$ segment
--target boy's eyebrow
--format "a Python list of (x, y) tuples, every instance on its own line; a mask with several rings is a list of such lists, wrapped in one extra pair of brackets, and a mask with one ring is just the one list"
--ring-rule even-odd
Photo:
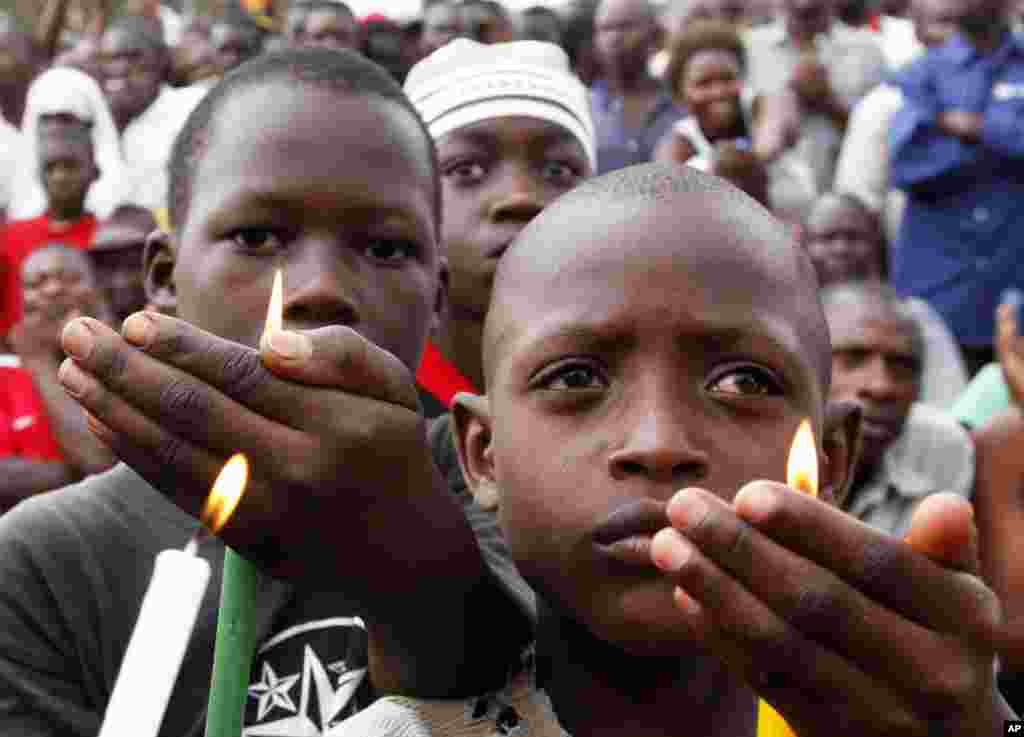
[[(304, 198), (277, 191), (257, 189), (245, 189), (237, 192), (217, 203), (213, 213), (216, 218), (223, 212), (230, 212), (242, 207), (246, 207), (268, 211), (292, 213), (301, 212), (307, 208)], [(406, 205), (394, 201), (350, 198), (346, 208), (346, 212), (365, 217), (373, 216), (374, 220), (390, 219), (413, 227), (430, 229), (430, 223), (421, 221)]]

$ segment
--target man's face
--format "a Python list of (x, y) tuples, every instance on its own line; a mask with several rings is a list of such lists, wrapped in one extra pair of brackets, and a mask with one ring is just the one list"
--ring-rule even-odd
[(745, 483), (757, 479), (783, 480), (789, 444), (802, 417), (821, 429), (821, 358), (814, 364), (803, 325), (814, 316), (816, 301), (813, 284), (799, 282), (791, 249), (770, 252), (747, 231), (712, 213), (723, 209), (723, 200), (695, 194), (689, 202), (629, 204), (595, 203), (546, 226), (550, 250), (537, 229), (523, 236), (530, 244), (529, 253), (512, 248), (502, 269), (512, 269), (515, 291), (503, 281), (488, 321), (490, 436), (488, 448), (500, 497), (499, 517), (518, 567), (546, 601), (583, 623), (595, 636), (635, 654), (684, 655), (694, 652), (672, 602), (673, 580), (656, 570), (650, 560), (650, 538), (667, 524), (664, 505), (677, 490), (696, 484), (730, 500)]
[(306, 17), (302, 41), (302, 46), (337, 49), (356, 48), (359, 43), (358, 27), (354, 17), (346, 14), (324, 10), (316, 10), (309, 13)]
[(825, 34), (830, 30), (833, 20), (834, 8), (832, 0), (783, 0), (782, 7), (787, 33), (795, 39), (805, 42), (811, 40), (819, 34)]
[(528, 222), (556, 197), (572, 188), (591, 172), (585, 152), (579, 142), (560, 126), (537, 119), (517, 116), (492, 119), (458, 129), (438, 140), (438, 152), (443, 184), (442, 241), (450, 268), (449, 300), (453, 314), (482, 321), (488, 307), (496, 264), (510, 243)]
[(919, 41), (926, 47), (939, 46), (946, 42), (958, 29), (961, 15), (966, 11), (966, 5), (960, 0), (914, 0), (910, 7), (910, 15), (915, 27), (915, 33)]
[(33, 74), (35, 62), (31, 40), (26, 34), (13, 28), (11, 22), (5, 20), (0, 22), (0, 87), (27, 82)]
[(116, 119), (120, 121), (130, 121), (145, 111), (155, 99), (163, 82), (164, 65), (156, 52), (137, 35), (125, 29), (114, 29), (104, 34), (100, 47), (100, 56), (103, 79), (103, 89)]
[(440, 2), (426, 9), (424, 16), (424, 23), (421, 38), (421, 47), (424, 55), (428, 55), (463, 34), (460, 12), (455, 6), (446, 2)]
[(62, 250), (41, 249), (28, 257), (21, 268), (23, 304), (25, 314), (38, 312), (58, 320), (77, 310), (83, 315), (101, 317), (98, 307), (101, 301), (86, 257), (82, 254), (69, 253)]
[(143, 275), (143, 253), (148, 232), (130, 225), (113, 222), (101, 227), (98, 231), (93, 245), (88, 252), (93, 265), (97, 283), (102, 290), (118, 321), (122, 321), (131, 314), (144, 308), (146, 304), (146, 298)]
[(657, 25), (655, 16), (646, 0), (603, 0), (596, 13), (594, 24), (595, 35), (594, 40), (597, 56), (604, 68), (631, 74), (645, 68), (657, 35)]
[(830, 305), (827, 311), (833, 349), (831, 399), (856, 401), (863, 410), (861, 467), (866, 472), (876, 467), (887, 449), (901, 433), (912, 404), (919, 395), (922, 360), (919, 346), (915, 342), (914, 326), (904, 317), (873, 298), (847, 300), (838, 305)]
[(864, 212), (836, 197), (824, 197), (816, 204), (806, 222), (804, 231), (807, 250), (814, 264), (822, 287), (836, 282), (880, 278), (882, 274), (881, 233), (875, 222)]
[[(255, 347), (263, 330), (274, 272), (280, 267), (284, 274), (284, 321), (286, 328), (304, 330), (335, 324), (346, 325), (387, 350), (415, 371), (438, 302), (439, 276), (432, 172), (428, 149), (412, 116), (394, 103), (366, 97), (352, 97), (300, 83), (280, 81), (237, 91), (217, 113), (206, 149), (194, 172), (190, 205), (179, 232), (173, 278), (178, 316), (222, 337)], [(147, 264), (152, 285), (159, 280), (159, 270), (152, 256)]]
[(57, 211), (80, 207), (84, 201), (89, 188), (98, 176), (93, 157), (91, 144), (86, 140), (77, 140), (70, 138), (63, 138), (55, 134), (42, 134), (39, 146), (40, 178), (44, 185), (51, 208)]

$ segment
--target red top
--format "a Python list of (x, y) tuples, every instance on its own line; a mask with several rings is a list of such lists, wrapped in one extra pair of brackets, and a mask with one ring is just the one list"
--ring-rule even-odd
[(455, 394), (462, 391), (474, 393), (479, 392), (472, 384), (441, 352), (432, 342), (428, 340), (416, 376), (417, 383), (446, 406), (450, 408)]
[(0, 304), (0, 335), (6, 335), (20, 319), (22, 312), (20, 270), (25, 259), (33, 250), (52, 242), (59, 242), (85, 249), (93, 243), (98, 221), (94, 215), (87, 213), (68, 227), (54, 228), (47, 213), (32, 219), (11, 221), (0, 228)]
[(39, 460), (63, 460), (63, 454), (50, 427), (45, 406), (28, 370), (18, 367), (16, 359), (4, 355), (0, 364), (0, 457), (14, 456)]

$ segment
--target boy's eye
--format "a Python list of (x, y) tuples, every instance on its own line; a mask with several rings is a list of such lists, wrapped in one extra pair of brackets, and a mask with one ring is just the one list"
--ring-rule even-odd
[(366, 247), (366, 254), (372, 259), (383, 262), (398, 263), (415, 258), (418, 251), (416, 244), (410, 241), (395, 239), (376, 239), (369, 242)]
[(483, 164), (477, 161), (463, 161), (453, 163), (443, 169), (443, 177), (453, 180), (456, 185), (467, 186), (478, 183), (485, 178), (487, 171)]
[(756, 366), (741, 366), (726, 371), (714, 379), (709, 386), (709, 391), (719, 394), (734, 396), (775, 396), (781, 394), (781, 388), (779, 382), (770, 371)]
[(539, 384), (539, 388), (557, 391), (576, 391), (605, 388), (609, 383), (601, 374), (596, 367), (583, 363), (576, 362), (562, 365), (542, 378)]
[(572, 186), (581, 175), (580, 171), (575, 167), (564, 161), (548, 161), (544, 167), (543, 174), (545, 179), (554, 183), (559, 186)]
[(275, 231), (270, 228), (240, 228), (231, 235), (231, 240), (244, 251), (253, 252), (270, 252), (275, 251), (283, 247), (283, 238)]

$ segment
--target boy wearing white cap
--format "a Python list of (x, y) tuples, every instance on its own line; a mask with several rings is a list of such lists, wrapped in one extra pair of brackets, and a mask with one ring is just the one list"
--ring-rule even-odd
[(442, 242), (449, 269), (449, 301), (440, 327), (427, 348), (417, 376), (427, 410), (435, 415), (446, 410), (456, 391), (483, 391), (481, 356), (482, 329), (497, 260), (522, 228), (549, 203), (596, 171), (595, 139), (585, 86), (572, 74), (566, 54), (554, 44), (526, 41), (486, 45), (459, 38), (434, 52), (409, 71), (404, 90), (422, 117), (437, 146), (443, 190)]

